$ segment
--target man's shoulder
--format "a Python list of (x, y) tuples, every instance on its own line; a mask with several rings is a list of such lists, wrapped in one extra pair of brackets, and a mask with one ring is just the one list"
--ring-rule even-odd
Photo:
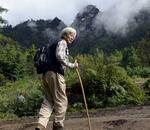
[(62, 41), (61, 39), (58, 43), (58, 45), (64, 46), (68, 46), (67, 45), (66, 41), (62, 39)]

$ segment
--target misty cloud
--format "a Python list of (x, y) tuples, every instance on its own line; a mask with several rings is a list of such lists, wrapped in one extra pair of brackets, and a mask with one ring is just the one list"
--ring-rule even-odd
[(36, 32), (37, 30), (37, 25), (35, 21), (33, 20), (28, 20), (27, 25), (27, 26), (31, 28), (31, 30)]
[(9, 10), (8, 13), (4, 13), (2, 16), (7, 20), (8, 20), (9, 24), (14, 25), (19, 24), (19, 23), (29, 19), (35, 19), (33, 20), (44, 19), (44, 20), (51, 19), (57, 17), (64, 21), (66, 23), (64, 24), (70, 25), (73, 21), (77, 13), (83, 8), (87, 5), (90, 4), (96, 5), (99, 8), (103, 10), (104, 10), (111, 6), (112, 2), (112, 0), (0, 0), (0, 4), (1, 6), (6, 8)]
[(124, 34), (125, 34), (129, 26), (129, 22), (130, 24), (131, 22), (133, 27), (135, 22), (134, 19), (134, 18), (142, 9), (149, 10), (150, 8), (150, 0), (124, 0), (126, 1), (120, 0), (116, 0), (107, 10), (103, 11), (103, 14), (98, 15), (96, 19), (95, 24), (97, 27), (101, 27), (101, 25), (105, 25), (104, 26), (107, 31), (118, 33), (118, 32)]

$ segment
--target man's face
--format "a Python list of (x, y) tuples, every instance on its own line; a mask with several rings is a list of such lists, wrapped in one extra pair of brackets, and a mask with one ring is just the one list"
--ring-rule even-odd
[(68, 34), (66, 39), (67, 41), (67, 43), (71, 44), (75, 39), (76, 35), (72, 33), (71, 33), (69, 34)]

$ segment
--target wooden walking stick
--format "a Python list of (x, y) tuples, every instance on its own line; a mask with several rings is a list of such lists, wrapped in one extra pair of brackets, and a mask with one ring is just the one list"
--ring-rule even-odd
[(91, 124), (89, 115), (87, 103), (86, 99), (83, 85), (80, 74), (78, 68), (76, 68), (76, 71), (80, 82), (83, 96), (86, 110), (88, 120), (89, 130), (93, 130), (91, 128)]

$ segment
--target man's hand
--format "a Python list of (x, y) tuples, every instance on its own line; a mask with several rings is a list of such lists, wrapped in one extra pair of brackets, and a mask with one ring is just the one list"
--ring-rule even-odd
[(78, 68), (79, 67), (79, 63), (78, 65), (77, 60), (75, 60), (74, 65), (75, 63), (75, 68)]

